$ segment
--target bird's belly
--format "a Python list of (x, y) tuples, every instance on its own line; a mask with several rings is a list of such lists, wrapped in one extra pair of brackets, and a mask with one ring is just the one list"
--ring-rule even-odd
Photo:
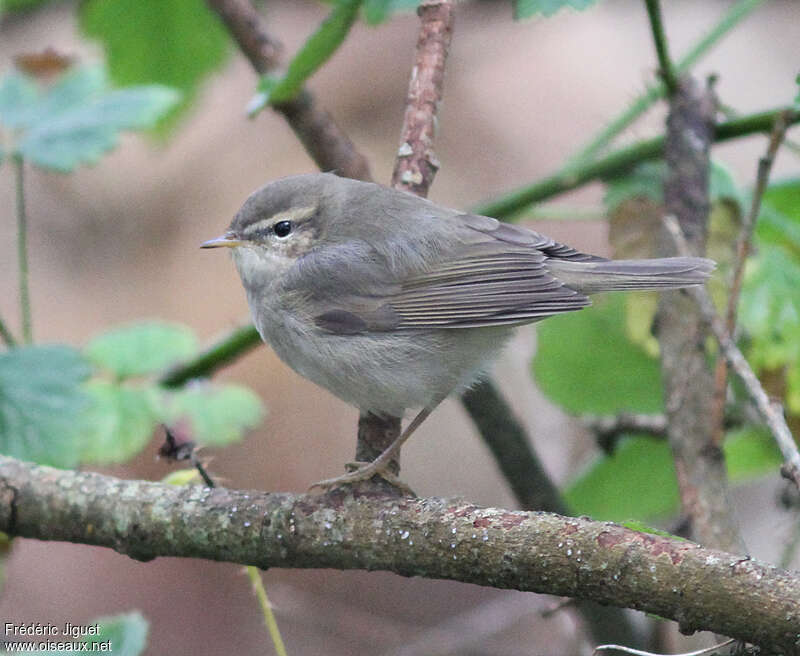
[(428, 406), (431, 402), (472, 384), (487, 364), (501, 349), (512, 330), (506, 327), (375, 333), (356, 335), (336, 335), (314, 331), (304, 331), (300, 325), (293, 326), (289, 322), (272, 322), (258, 327), (262, 336), (282, 360), (298, 373), (363, 411), (402, 417), (406, 409)]

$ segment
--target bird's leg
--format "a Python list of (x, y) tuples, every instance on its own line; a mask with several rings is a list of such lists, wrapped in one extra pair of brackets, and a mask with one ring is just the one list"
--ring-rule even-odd
[(311, 485), (310, 489), (317, 487), (327, 489), (341, 485), (371, 479), (374, 475), (379, 475), (391, 483), (408, 491), (408, 487), (400, 481), (396, 475), (387, 470), (391, 462), (402, 446), (414, 432), (439, 404), (444, 399), (438, 399), (421, 410), (408, 425), (404, 431), (371, 463), (364, 464), (353, 471), (338, 477), (317, 482)]

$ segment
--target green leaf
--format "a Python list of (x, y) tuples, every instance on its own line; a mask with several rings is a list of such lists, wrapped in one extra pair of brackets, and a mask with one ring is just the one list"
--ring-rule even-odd
[(147, 643), (148, 623), (140, 613), (134, 612), (126, 614), (96, 619), (92, 624), (99, 624), (99, 635), (84, 636), (81, 641), (89, 645), (89, 651), (93, 650), (92, 643), (102, 643), (109, 640), (112, 648), (107, 651), (115, 656), (138, 656), (143, 653)]
[(74, 466), (78, 461), (82, 426), (80, 420), (89, 400), (81, 386), (90, 373), (89, 365), (79, 352), (67, 346), (53, 345), (15, 348), (0, 354), (0, 453), (29, 461), (65, 468)]
[(38, 166), (64, 172), (70, 171), (80, 164), (92, 164), (98, 161), (103, 154), (116, 146), (119, 131), (141, 129), (151, 126), (177, 102), (178, 96), (174, 90), (156, 86), (115, 90), (86, 104), (73, 107), (65, 112), (46, 118), (32, 126), (18, 144), (18, 153)]
[(625, 329), (624, 295), (615, 294), (595, 298), (595, 307), (551, 318), (537, 326), (537, 348), (533, 363), (533, 370), (537, 383), (547, 396), (570, 412), (577, 413), (608, 414), (624, 411), (653, 413), (662, 411), (662, 386), (658, 361), (628, 339)]
[(730, 432), (726, 436), (723, 447), (728, 475), (731, 481), (741, 481), (746, 480), (769, 473), (777, 473), (783, 461), (781, 454), (773, 438), (766, 429), (747, 426)]
[(598, 0), (514, 0), (514, 20), (520, 20), (535, 15), (540, 14), (547, 17), (554, 14), (563, 8), (568, 7), (575, 10), (583, 10), (594, 4)]
[(91, 401), (86, 422), (87, 426), (80, 456), (80, 462), (103, 464), (125, 462), (140, 452), (150, 440), (157, 423), (157, 418), (154, 399), (154, 389), (130, 387), (104, 381), (95, 380), (88, 383), (87, 388)]
[(391, 13), (414, 10), (419, 4), (420, 0), (364, 0), (363, 9), (363, 14), (365, 22), (370, 25), (376, 25), (384, 22), (391, 17)]
[(37, 85), (28, 77), (20, 73), (13, 71), (0, 78), (0, 122), (7, 128), (15, 129), (26, 124), (28, 116), (39, 100), (39, 90)]
[(793, 257), (784, 249), (769, 243), (763, 243), (756, 257), (750, 259), (745, 274), (740, 303), (739, 319), (749, 338), (746, 353), (748, 359), (756, 370), (784, 369), (786, 376), (786, 406), (792, 413), (800, 414), (800, 296), (797, 292), (797, 282), (800, 278), (800, 257)]
[(259, 398), (248, 388), (232, 384), (222, 385), (201, 381), (192, 384), (184, 389), (169, 393), (164, 402), (163, 418), (165, 423), (172, 425), (187, 421), (190, 425), (190, 434), (198, 443), (213, 446), (222, 446), (241, 439), (244, 431), (259, 424), (266, 412)]
[(178, 324), (156, 321), (151, 321), (125, 325), (93, 339), (86, 347), (85, 351), (88, 358), (98, 366), (112, 372), (119, 378), (143, 375), (159, 371), (194, 354), (198, 347), (195, 335), (188, 327)]
[(226, 57), (230, 40), (225, 29), (203, 0), (88, 0), (80, 4), (80, 26), (87, 36), (98, 39), (103, 45), (111, 78), (119, 86), (156, 83), (179, 89), (182, 93), (183, 109), (191, 102), (205, 77), (220, 67)]
[[(298, 94), (306, 80), (327, 61), (343, 42), (356, 18), (363, 0), (338, 0), (330, 14), (322, 23), (315, 33), (311, 35), (289, 64), (286, 74), (276, 83), (273, 76), (265, 76), (257, 90), (267, 98), (265, 103), (276, 104), (291, 100)], [(258, 108), (252, 101), (249, 106), (251, 113)]]
[(763, 196), (761, 210), (756, 228), (756, 233), (761, 243), (768, 243), (783, 247), (793, 253), (800, 259), (800, 179), (794, 178), (774, 183), (770, 185)]
[(679, 494), (670, 448), (666, 441), (642, 436), (623, 438), (612, 455), (602, 457), (595, 461), (569, 485), (564, 494), (566, 502), (575, 514), (588, 515), (597, 520), (618, 521), (664, 517), (674, 512), (678, 508)]

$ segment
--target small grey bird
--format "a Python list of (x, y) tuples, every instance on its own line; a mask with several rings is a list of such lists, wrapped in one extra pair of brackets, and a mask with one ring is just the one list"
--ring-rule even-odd
[(327, 174), (309, 174), (283, 178), (265, 185), (248, 198), (223, 236), (203, 243), (202, 248), (229, 247), (244, 286), (254, 322), (263, 340), (294, 370), (365, 413), (402, 417), (407, 409), (422, 408), (394, 443), (375, 460), (348, 474), (314, 484), (329, 487), (382, 475), (402, 444), (444, 398), (471, 385), (510, 337), (513, 327), (588, 306), (590, 294), (607, 291), (670, 289), (702, 284), (715, 266), (711, 260), (692, 257), (614, 261), (577, 251), (542, 234), (490, 218), (446, 208), (406, 192)]

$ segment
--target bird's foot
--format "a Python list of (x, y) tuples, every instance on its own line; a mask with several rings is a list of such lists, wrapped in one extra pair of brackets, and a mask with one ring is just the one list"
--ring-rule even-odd
[(347, 484), (353, 484), (371, 479), (376, 475), (392, 486), (411, 496), (416, 496), (412, 489), (395, 474), (388, 469), (389, 463), (380, 462), (380, 458), (372, 462), (350, 462), (345, 465), (349, 472), (341, 476), (316, 482), (311, 485), (309, 490), (316, 488), (327, 490)]

